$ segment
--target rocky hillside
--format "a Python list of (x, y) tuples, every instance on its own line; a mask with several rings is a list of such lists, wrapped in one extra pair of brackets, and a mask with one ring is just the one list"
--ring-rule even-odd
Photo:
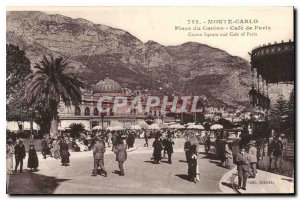
[(248, 62), (241, 58), (229, 55), (227, 52), (202, 44), (193, 42), (188, 42), (178, 46), (164, 46), (154, 41), (149, 41), (144, 43), (126, 31), (98, 24), (82, 19), (74, 19), (60, 15), (50, 15), (40, 12), (7, 12), (7, 42), (17, 45), (24, 49), (27, 55), (33, 63), (37, 63), (43, 55), (51, 55), (68, 57), (72, 62), (71, 70), (75, 71), (89, 84), (94, 84), (104, 78), (105, 74), (109, 73), (110, 77), (122, 84), (126, 84), (132, 89), (139, 85), (144, 88), (148, 89), (154, 93), (161, 87), (164, 91), (177, 92), (189, 95), (205, 95), (208, 100), (206, 103), (214, 106), (220, 106), (243, 107), (248, 105), (248, 99), (247, 94), (249, 90), (250, 78), (250, 67)]

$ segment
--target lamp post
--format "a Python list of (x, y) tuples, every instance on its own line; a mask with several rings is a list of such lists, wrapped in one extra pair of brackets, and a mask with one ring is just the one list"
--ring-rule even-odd
[(101, 122), (102, 130), (103, 132), (103, 127), (104, 119), (106, 112), (102, 111), (107, 108), (103, 107), (102, 107), (100, 115), (101, 115)]
[(103, 125), (104, 115), (105, 115), (102, 111), (101, 113), (101, 121), (102, 131), (103, 129)]

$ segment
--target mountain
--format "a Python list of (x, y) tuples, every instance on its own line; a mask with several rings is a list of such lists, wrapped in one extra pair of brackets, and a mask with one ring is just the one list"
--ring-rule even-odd
[(42, 12), (30, 11), (12, 11), (7, 13), (7, 42), (17, 45), (26, 52), (32, 63), (37, 63), (43, 55), (63, 56), (72, 61), (70, 69), (76, 72), (89, 85), (94, 84), (105, 77), (107, 73), (122, 85), (126, 84), (129, 88), (134, 89), (138, 85), (154, 93), (158, 93), (160, 86), (164, 91), (175, 92), (187, 95), (201, 95), (207, 98), (206, 105), (215, 106), (244, 107), (249, 105), (247, 95), (251, 82), (249, 62), (239, 57), (233, 56), (222, 50), (198, 43), (189, 42), (176, 46), (164, 46), (154, 41), (143, 42), (126, 31), (99, 24), (94, 24), (86, 19), (74, 19), (60, 15), (50, 15)]

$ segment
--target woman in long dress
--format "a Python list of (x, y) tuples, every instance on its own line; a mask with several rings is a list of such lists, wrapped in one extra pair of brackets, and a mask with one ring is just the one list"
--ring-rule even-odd
[(83, 142), (82, 140), (78, 140), (77, 138), (76, 143), (78, 146), (81, 152), (82, 151), (87, 151), (87, 147)]
[(8, 140), (7, 142), (6, 149), (6, 160), (7, 174), (12, 174), (13, 172), (13, 160), (14, 148), (12, 140)]
[(64, 140), (61, 145), (61, 153), (60, 151), (61, 155), (61, 160), (62, 166), (68, 166), (68, 163), (70, 163), (69, 156), (70, 158), (70, 154), (68, 150), (68, 144), (64, 141), (66, 140)]
[(154, 163), (155, 164), (159, 164), (159, 162), (161, 159), (161, 155), (163, 147), (162, 148), (161, 140), (160, 142), (158, 137), (156, 137), (154, 143), (153, 141), (153, 145), (152, 145), (154, 149), (153, 151)]
[(28, 164), (27, 166), (30, 170), (31, 172), (33, 168), (35, 172), (36, 170), (37, 172), (37, 170), (39, 163), (37, 155), (35, 148), (33, 144), (32, 145), (31, 143), (30, 148), (28, 152), (29, 156), (28, 157)]
[(199, 146), (199, 142), (196, 136), (191, 136), (189, 140), (191, 145), (190, 147), (189, 154), (190, 152), (189, 167), (189, 175), (190, 181), (192, 181), (195, 183), (199, 182), (200, 180), (199, 165), (198, 160)]
[(226, 157), (225, 163), (225, 167), (229, 169), (230, 169), (233, 164), (233, 160), (232, 149), (231, 145), (232, 141), (228, 140), (227, 142), (226, 140), (225, 149), (225, 159)]

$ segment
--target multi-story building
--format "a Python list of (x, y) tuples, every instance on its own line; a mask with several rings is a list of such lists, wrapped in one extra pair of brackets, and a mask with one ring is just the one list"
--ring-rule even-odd
[[(132, 110), (131, 112), (127, 112), (127, 110), (131, 104), (131, 102), (137, 95), (141, 95), (141, 91), (135, 91), (131, 92), (128, 88), (122, 86), (117, 82), (113, 80), (107, 75), (105, 79), (100, 81), (96, 84), (92, 86), (90, 90), (83, 91), (82, 100), (81, 104), (76, 106), (66, 107), (63, 102), (61, 102), (58, 109), (60, 122), (59, 127), (64, 128), (68, 127), (71, 123), (82, 123), (88, 131), (95, 126), (99, 125), (103, 125), (103, 127), (106, 127), (114, 125), (125, 126), (139, 123), (140, 120), (144, 120), (147, 116), (152, 115), (156, 117), (160, 117), (160, 112), (157, 112), (157, 109), (150, 109), (149, 113), (144, 112), (139, 112), (136, 110)], [(115, 97), (125, 97), (127, 100), (127, 104), (113, 112), (113, 103)], [(98, 102), (100, 98), (106, 96), (112, 97), (112, 99), (103, 101), (100, 107), (104, 107), (107, 112), (103, 113), (99, 112)], [(143, 108), (145, 107), (145, 103), (143, 102)]]

